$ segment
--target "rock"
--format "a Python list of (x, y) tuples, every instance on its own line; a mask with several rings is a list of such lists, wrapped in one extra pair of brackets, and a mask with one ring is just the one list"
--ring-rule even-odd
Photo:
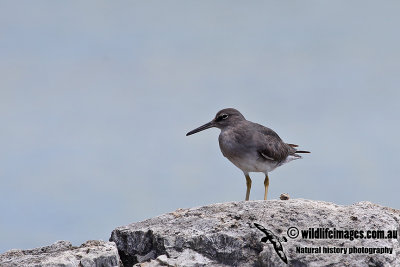
[(117, 249), (114, 243), (110, 242), (98, 241), (87, 241), (79, 247), (73, 247), (69, 241), (59, 241), (49, 246), (28, 250), (10, 250), (0, 255), (0, 267), (34, 267), (44, 266), (83, 267), (118, 266), (122, 266), (120, 260)]
[[(224, 203), (189, 209), (182, 209), (140, 222), (116, 228), (112, 233), (110, 240), (115, 242), (125, 267), (134, 265), (143, 267), (170, 266), (287, 266), (274, 249), (281, 245), (289, 266), (400, 266), (400, 255), (399, 236), (387, 239), (358, 239), (350, 240), (348, 236), (340, 239), (307, 239), (302, 237), (303, 231), (314, 227), (320, 235), (318, 228), (330, 228), (327, 230), (356, 230), (360, 231), (375, 230), (391, 230), (400, 231), (400, 211), (367, 202), (360, 202), (347, 207), (325, 202), (297, 199), (283, 201), (279, 200), (236, 202)], [(266, 228), (264, 232), (255, 227), (254, 222)], [(383, 250), (378, 252), (365, 250), (365, 248), (378, 248)], [(331, 249), (330, 253), (321, 250), (325, 248)], [(360, 250), (350, 254), (350, 249)], [(338, 253), (332, 253), (337, 249), (343, 249)]]
[(280, 200), (289, 200), (290, 197), (288, 193), (282, 193), (280, 196)]

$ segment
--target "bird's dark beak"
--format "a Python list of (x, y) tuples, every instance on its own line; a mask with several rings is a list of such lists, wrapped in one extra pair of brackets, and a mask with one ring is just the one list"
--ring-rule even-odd
[(205, 124), (187, 133), (186, 136), (188, 136), (204, 130), (211, 128), (215, 126), (213, 121), (210, 122)]

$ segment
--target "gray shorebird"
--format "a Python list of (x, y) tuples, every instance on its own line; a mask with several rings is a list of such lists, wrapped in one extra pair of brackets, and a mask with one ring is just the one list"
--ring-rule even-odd
[(247, 188), (245, 201), (249, 199), (252, 181), (249, 175), (250, 172), (261, 172), (265, 174), (264, 184), (265, 188), (264, 200), (266, 200), (268, 191), (269, 183), (268, 172), (272, 171), (276, 168), (293, 160), (301, 158), (300, 153), (311, 153), (308, 151), (297, 150), (297, 145), (284, 143), (276, 132), (259, 124), (246, 120), (242, 114), (237, 110), (232, 108), (228, 108), (219, 111), (213, 120), (187, 133), (186, 136), (214, 127), (218, 128), (222, 131), (219, 136), (219, 144), (222, 154), (232, 162), (236, 166), (243, 171), (246, 179), (246, 184)]

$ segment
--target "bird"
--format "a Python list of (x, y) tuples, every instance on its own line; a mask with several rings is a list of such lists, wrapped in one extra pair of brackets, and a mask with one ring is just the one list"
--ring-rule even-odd
[(279, 257), (281, 258), (281, 260), (287, 264), (287, 259), (286, 255), (283, 250), (283, 246), (282, 246), (281, 242), (287, 242), (286, 236), (281, 238), (272, 233), (270, 230), (268, 230), (261, 225), (256, 223), (253, 224), (267, 236), (263, 237), (262, 236), (261, 242), (267, 243), (267, 241), (270, 241)]
[(303, 158), (298, 154), (311, 152), (297, 149), (298, 145), (283, 142), (276, 132), (271, 129), (257, 123), (246, 120), (244, 116), (237, 110), (233, 108), (226, 108), (219, 111), (211, 121), (187, 133), (186, 137), (210, 128), (215, 127), (221, 130), (218, 140), (220, 149), (223, 155), (243, 172), (246, 179), (246, 188), (247, 186), (245, 201), (249, 200), (252, 181), (249, 175), (250, 172), (260, 172), (265, 174), (264, 185), (265, 189), (264, 194), (264, 200), (267, 200), (269, 184), (269, 178), (268, 173), (281, 166), (293, 160)]

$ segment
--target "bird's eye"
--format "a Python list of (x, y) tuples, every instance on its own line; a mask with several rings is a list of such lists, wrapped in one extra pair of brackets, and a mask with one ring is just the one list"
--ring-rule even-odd
[(217, 123), (218, 122), (224, 120), (228, 118), (228, 115), (226, 114), (222, 114), (220, 115), (217, 117), (216, 118)]

